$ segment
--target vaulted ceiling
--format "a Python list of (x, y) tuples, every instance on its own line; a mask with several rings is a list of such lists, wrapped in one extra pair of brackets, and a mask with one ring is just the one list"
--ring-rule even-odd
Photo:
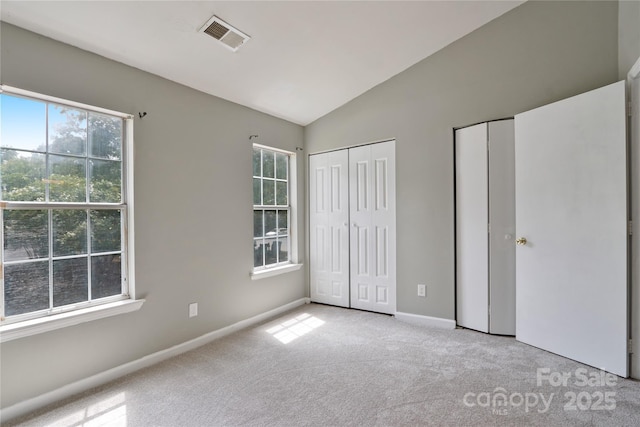
[[(492, 1), (165, 1), (3, 1), (0, 6), (2, 20), (202, 91), (302, 125), (308, 124), (522, 3), (518, 0)], [(198, 31), (214, 14), (252, 38), (234, 53), (216, 40)]]

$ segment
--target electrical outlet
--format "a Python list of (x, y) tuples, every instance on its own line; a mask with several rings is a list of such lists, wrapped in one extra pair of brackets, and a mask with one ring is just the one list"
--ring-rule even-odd
[(417, 295), (420, 297), (426, 297), (426, 285), (424, 284), (418, 284), (417, 287)]
[(189, 316), (190, 318), (195, 317), (198, 315), (198, 303), (192, 303), (190, 304), (189, 305)]

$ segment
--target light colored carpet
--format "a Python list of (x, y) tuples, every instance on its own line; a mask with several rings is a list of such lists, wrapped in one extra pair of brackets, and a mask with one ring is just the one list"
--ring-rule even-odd
[[(598, 370), (526, 345), (507, 337), (492, 336), (464, 329), (448, 330), (412, 326), (385, 315), (312, 304), (303, 306), (278, 318), (247, 329), (17, 420), (9, 425), (32, 426), (85, 426), (89, 425), (156, 426), (406, 426), (429, 425), (447, 426), (512, 425), (566, 426), (640, 426), (640, 382), (613, 377), (603, 384)], [(545, 379), (538, 385), (538, 368), (547, 369), (552, 380), (564, 371), (571, 375), (566, 384), (554, 386)], [(591, 377), (591, 384), (583, 384), (581, 374)], [(507, 404), (501, 405), (500, 392), (507, 396)]]

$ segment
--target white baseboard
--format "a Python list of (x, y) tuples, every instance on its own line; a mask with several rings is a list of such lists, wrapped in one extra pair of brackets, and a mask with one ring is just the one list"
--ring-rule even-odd
[(275, 316), (302, 305), (310, 303), (310, 298), (302, 298), (285, 305), (206, 334), (191, 340), (157, 352), (78, 381), (72, 383), (30, 399), (15, 404), (6, 408), (2, 408), (0, 418), (3, 423), (34, 411), (48, 405), (104, 384), (121, 377), (201, 346), (240, 330), (261, 322)]
[(433, 317), (400, 312), (396, 312), (395, 317), (399, 320), (408, 323), (420, 326), (425, 326), (442, 328), (447, 329), (455, 329), (457, 323), (453, 320)]

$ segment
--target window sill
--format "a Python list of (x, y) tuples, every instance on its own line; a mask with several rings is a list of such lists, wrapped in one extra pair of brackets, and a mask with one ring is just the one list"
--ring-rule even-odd
[(301, 270), (302, 264), (291, 264), (283, 266), (262, 270), (251, 273), (251, 280), (257, 280), (278, 275), (294, 271)]
[(53, 315), (0, 326), (0, 343), (50, 331), (91, 321), (139, 310), (145, 301), (144, 299), (136, 300), (129, 299), (63, 313)]

